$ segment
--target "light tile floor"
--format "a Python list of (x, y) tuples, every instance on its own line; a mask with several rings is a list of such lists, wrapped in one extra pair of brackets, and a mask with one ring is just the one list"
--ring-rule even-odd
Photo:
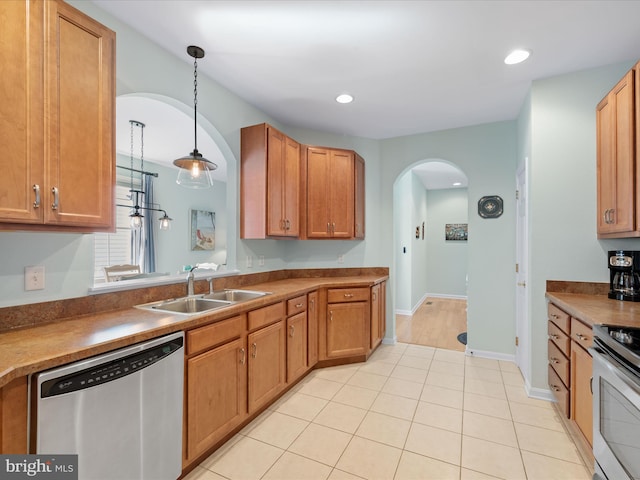
[(385, 479), (404, 480), (453, 479), (460, 480), (493, 479), (587, 480), (591, 477), (574, 444), (550, 403), (526, 397), (520, 372), (513, 363), (466, 356), (462, 353), (415, 345), (381, 345), (368, 362), (313, 371), (301, 382), (189, 474), (185, 480), (314, 480)]

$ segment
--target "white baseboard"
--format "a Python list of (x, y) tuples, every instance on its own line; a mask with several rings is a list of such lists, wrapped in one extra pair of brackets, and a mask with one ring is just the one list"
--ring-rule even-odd
[(470, 349), (468, 345), (465, 351), (466, 355), (470, 356), (474, 356), (482, 358), (492, 359), (496, 360), (507, 361), (515, 363), (515, 355), (488, 351), (483, 351), (474, 349)]
[(426, 293), (417, 303), (411, 310), (397, 309), (395, 310), (395, 314), (398, 315), (412, 316), (419, 307), (424, 303), (427, 298), (439, 298), (456, 299), (460, 299), (467, 300), (467, 295), (454, 295), (444, 294)]
[(466, 300), (467, 300), (467, 295), (460, 295), (444, 294), (432, 293), (427, 293), (423, 298), (423, 300), (428, 297), (435, 298), (461, 299)]

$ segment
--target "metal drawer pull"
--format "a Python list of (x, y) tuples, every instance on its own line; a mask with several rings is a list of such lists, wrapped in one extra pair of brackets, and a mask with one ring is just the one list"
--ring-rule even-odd
[(556, 364), (560, 363), (558, 359), (554, 357), (551, 357), (550, 360), (552, 363)]
[(578, 333), (576, 333), (576, 337), (580, 340), (587, 341), (589, 340), (589, 337), (585, 335)]
[(559, 335), (555, 334), (549, 334), (549, 338), (556, 340), (558, 340), (560, 338)]
[(303, 307), (303, 303), (299, 303), (295, 305), (296, 308), (300, 308)]
[(59, 205), (59, 192), (57, 187), (52, 187), (52, 191), (51, 189), (54, 199), (52, 205), (52, 210), (57, 210)]
[(245, 353), (245, 349), (244, 347), (240, 349), (241, 357), (241, 364), (244, 365), (246, 361)]
[(550, 314), (550, 316), (554, 319), (559, 319), (559, 316), (555, 314)]
[(40, 206), (41, 201), (40, 196), (40, 188), (38, 184), (34, 184), (33, 187), (32, 187), (35, 193), (35, 199), (33, 205), (34, 208), (39, 208)]
[(346, 298), (350, 298), (354, 296), (352, 293), (345, 293), (344, 296)]
[(252, 355), (251, 353), (252, 358), (256, 358), (257, 354), (257, 345), (256, 343), (252, 343)]
[(561, 390), (558, 386), (554, 385), (551, 385), (551, 387), (555, 392), (559, 392)]

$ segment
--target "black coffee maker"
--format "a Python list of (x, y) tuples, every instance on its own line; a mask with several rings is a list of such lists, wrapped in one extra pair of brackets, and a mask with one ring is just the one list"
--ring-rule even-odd
[(640, 301), (640, 251), (617, 250), (608, 252), (608, 265), (610, 272), (610, 290), (608, 298), (627, 301)]

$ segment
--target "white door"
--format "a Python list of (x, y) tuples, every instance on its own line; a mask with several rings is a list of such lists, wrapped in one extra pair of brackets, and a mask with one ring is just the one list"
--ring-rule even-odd
[(525, 159), (524, 165), (517, 171), (517, 219), (516, 226), (517, 230), (516, 261), (517, 265), (516, 282), (516, 334), (517, 338), (516, 355), (516, 361), (525, 379), (530, 379), (530, 360), (529, 308), (528, 281), (527, 269), (528, 263), (528, 230), (527, 217), (528, 209), (527, 168), (528, 158)]

